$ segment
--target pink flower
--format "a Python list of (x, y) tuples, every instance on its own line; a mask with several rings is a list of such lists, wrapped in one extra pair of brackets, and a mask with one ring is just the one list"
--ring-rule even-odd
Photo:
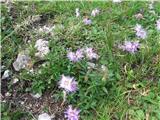
[(79, 120), (79, 116), (80, 110), (78, 110), (75, 108), (74, 110), (70, 104), (68, 108), (64, 113), (65, 113), (65, 118), (67, 118), (67, 120)]
[(92, 22), (90, 19), (86, 18), (84, 18), (83, 21), (85, 25), (90, 25)]
[(68, 59), (73, 62), (77, 62), (78, 60), (75, 53), (73, 52), (68, 52), (67, 55)]
[(156, 22), (157, 30), (160, 30), (160, 20), (159, 18)]
[(62, 75), (62, 77), (60, 81), (59, 82), (59, 87), (64, 89), (65, 91), (70, 92), (74, 92), (78, 89), (77, 84), (78, 84), (73, 77), (67, 76)]
[(131, 53), (135, 53), (137, 50), (138, 52), (138, 50), (140, 46), (139, 42), (138, 41), (134, 42), (129, 41), (125, 41), (123, 45), (119, 45), (119, 48), (125, 51), (127, 51)]
[(87, 58), (91, 60), (94, 59), (98, 59), (100, 57), (94, 52), (93, 48), (86, 48), (84, 52), (85, 52)]
[(77, 62), (81, 60), (84, 56), (83, 55), (83, 50), (81, 49), (79, 49), (75, 52), (68, 52), (67, 55), (68, 59), (73, 62)]
[(84, 57), (83, 52), (83, 50), (82, 49), (78, 49), (75, 54), (76, 54), (77, 59), (80, 60)]
[(140, 38), (145, 39), (147, 37), (147, 33), (143, 28), (141, 25), (137, 24), (134, 29), (135, 29), (136, 33), (136, 36)]

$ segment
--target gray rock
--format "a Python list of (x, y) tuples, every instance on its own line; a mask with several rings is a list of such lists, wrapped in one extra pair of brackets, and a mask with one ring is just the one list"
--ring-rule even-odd
[(22, 51), (24, 52), (19, 53), (17, 58), (15, 62), (14, 61), (13, 66), (16, 71), (20, 71), (21, 69), (26, 68), (29, 63), (31, 60), (31, 59), (28, 54), (27, 51)]
[(38, 117), (38, 120), (51, 120), (51, 116), (46, 113), (42, 113), (44, 114), (40, 114)]

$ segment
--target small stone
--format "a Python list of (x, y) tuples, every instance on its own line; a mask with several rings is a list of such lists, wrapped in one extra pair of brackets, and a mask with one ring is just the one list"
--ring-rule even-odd
[(35, 44), (35, 48), (36, 48), (38, 52), (34, 54), (36, 55), (35, 56), (42, 58), (51, 51), (49, 49), (48, 45), (49, 47), (49, 42), (45, 40), (41, 39), (37, 40)]
[(42, 113), (44, 114), (40, 114), (38, 117), (38, 120), (51, 120), (51, 116), (50, 116), (46, 113)]
[(3, 75), (2, 78), (3, 79), (5, 79), (9, 77), (10, 73), (10, 71), (8, 70), (6, 70)]

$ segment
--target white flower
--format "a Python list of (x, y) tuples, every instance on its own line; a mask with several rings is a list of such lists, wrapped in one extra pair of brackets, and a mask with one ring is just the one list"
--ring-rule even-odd
[(92, 16), (94, 17), (100, 13), (100, 10), (96, 8), (97, 9), (92, 10), (91, 15)]
[(51, 116), (50, 116), (46, 113), (42, 113), (44, 114), (40, 114), (38, 117), (38, 120), (51, 120)]
[(76, 13), (76, 17), (79, 17), (80, 15), (79, 8), (76, 8), (75, 13)]

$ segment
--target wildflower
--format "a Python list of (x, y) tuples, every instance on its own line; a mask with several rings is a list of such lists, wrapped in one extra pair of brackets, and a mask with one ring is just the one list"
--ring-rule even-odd
[(93, 48), (86, 48), (85, 51), (86, 57), (91, 60), (94, 59), (98, 59), (99, 56), (94, 52)]
[(138, 37), (144, 39), (147, 37), (147, 32), (143, 29), (141, 25), (137, 24), (135, 27), (136, 35)]
[(78, 49), (75, 54), (76, 54), (77, 59), (79, 60), (83, 58), (84, 57), (83, 54), (83, 50), (82, 49)]
[(75, 13), (76, 13), (76, 17), (79, 17), (80, 15), (79, 8), (76, 8)]
[(92, 10), (91, 15), (92, 16), (94, 17), (100, 13), (100, 10), (96, 8), (97, 9)]
[(46, 113), (42, 113), (44, 114), (40, 114), (38, 117), (38, 120), (51, 120), (51, 116), (50, 116)]
[(74, 92), (78, 89), (77, 84), (78, 84), (73, 77), (67, 76), (62, 75), (62, 77), (59, 83), (60, 86), (58, 87), (62, 88), (68, 92)]
[(73, 62), (77, 62), (78, 60), (75, 53), (73, 52), (68, 52), (67, 55), (68, 59)]
[(160, 19), (156, 21), (157, 29), (158, 30), (160, 30)]
[(84, 18), (83, 21), (85, 25), (89, 25), (93, 22), (88, 18)]
[(67, 118), (67, 120), (79, 120), (79, 116), (80, 110), (78, 110), (75, 108), (74, 110), (70, 104), (68, 108), (64, 113), (65, 113), (65, 118)]
[(79, 49), (75, 52), (68, 52), (67, 56), (69, 60), (73, 62), (77, 62), (83, 58), (84, 57), (83, 54), (83, 50), (81, 49)]
[(139, 42), (138, 41), (134, 42), (126, 41), (125, 40), (124, 45), (121, 45), (118, 47), (125, 51), (127, 51), (131, 53), (135, 53), (137, 50), (138, 52), (138, 50), (140, 46)]

